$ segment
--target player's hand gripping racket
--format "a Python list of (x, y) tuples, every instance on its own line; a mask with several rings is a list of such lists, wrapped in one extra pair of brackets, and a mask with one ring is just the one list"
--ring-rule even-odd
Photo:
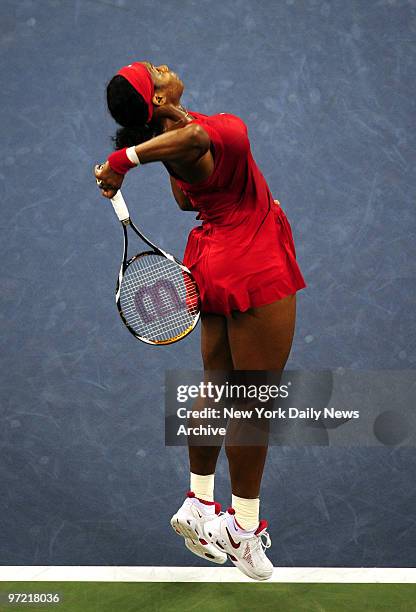
[[(141, 341), (154, 345), (167, 345), (186, 337), (195, 327), (200, 317), (200, 297), (197, 285), (190, 272), (183, 264), (171, 255), (155, 245), (139, 231), (132, 221), (121, 191), (118, 191), (111, 201), (117, 216), (122, 224), (124, 237), (123, 256), (116, 289), (116, 301), (120, 316), (131, 333)], [(128, 239), (127, 230), (128, 226), (153, 250), (142, 252), (127, 260)]]

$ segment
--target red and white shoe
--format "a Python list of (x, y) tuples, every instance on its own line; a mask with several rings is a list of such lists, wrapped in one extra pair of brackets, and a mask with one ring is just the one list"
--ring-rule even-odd
[(221, 505), (216, 502), (209, 502), (197, 498), (193, 492), (189, 492), (183, 504), (171, 519), (171, 525), (175, 532), (184, 537), (186, 547), (193, 553), (198, 556), (216, 563), (221, 564), (225, 563), (227, 559), (227, 555), (212, 544), (207, 541), (204, 532), (203, 526), (207, 521), (211, 521), (221, 512)]
[(246, 531), (241, 528), (235, 520), (234, 516), (235, 512), (233, 508), (229, 508), (226, 513), (220, 515), (208, 522), (204, 522), (204, 530), (207, 540), (221, 551), (227, 553), (228, 557), (237, 568), (252, 579), (259, 580), (267, 580), (272, 576), (273, 570), (273, 566), (264, 551), (271, 546), (271, 538), (266, 530), (268, 525), (267, 521), (261, 520), (256, 530), (250, 531)]

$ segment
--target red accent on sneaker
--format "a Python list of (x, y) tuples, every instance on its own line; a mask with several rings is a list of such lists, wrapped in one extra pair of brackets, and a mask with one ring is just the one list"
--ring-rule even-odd
[(199, 502), (206, 505), (214, 505), (215, 507), (215, 514), (218, 515), (221, 511), (221, 504), (218, 502), (213, 501), (209, 501), (199, 498), (196, 497), (194, 492), (190, 491), (186, 494), (188, 498), (193, 498), (198, 499)]
[(234, 549), (238, 549), (240, 547), (241, 543), (237, 543), (233, 540), (229, 531), (227, 527), (226, 526), (226, 531), (230, 542)]
[(246, 548), (243, 555), (243, 559), (245, 559), (250, 565), (254, 567), (254, 564), (252, 558), (249, 544), (247, 542)]
[(269, 526), (267, 520), (262, 519), (261, 521), (260, 519), (259, 525), (255, 532), (255, 535), (258, 535)]
[(212, 501), (205, 500), (201, 498), (195, 498), (197, 499), (202, 503), (206, 505), (214, 505), (215, 503), (216, 502)]
[(204, 545), (208, 545), (208, 542), (201, 538), (199, 538), (199, 542)]
[(231, 507), (230, 506), (227, 510), (228, 514), (233, 515), (235, 514), (235, 510)]
[(227, 553), (228, 557), (233, 561), (237, 562), (237, 560), (234, 556), (229, 553)]

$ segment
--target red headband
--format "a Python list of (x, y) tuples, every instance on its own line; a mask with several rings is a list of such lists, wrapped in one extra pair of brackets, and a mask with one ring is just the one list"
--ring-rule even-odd
[(151, 119), (153, 114), (153, 107), (152, 100), (154, 93), (154, 84), (149, 72), (145, 66), (145, 65), (139, 62), (135, 62), (120, 69), (117, 74), (123, 76), (143, 98), (148, 107), (148, 123)]

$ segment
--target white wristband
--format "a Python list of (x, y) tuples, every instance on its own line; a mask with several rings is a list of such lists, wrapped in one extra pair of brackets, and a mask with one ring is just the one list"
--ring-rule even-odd
[(131, 162), (132, 163), (136, 165), (140, 165), (140, 161), (138, 157), (134, 146), (133, 146), (126, 149), (126, 154), (128, 158)]

